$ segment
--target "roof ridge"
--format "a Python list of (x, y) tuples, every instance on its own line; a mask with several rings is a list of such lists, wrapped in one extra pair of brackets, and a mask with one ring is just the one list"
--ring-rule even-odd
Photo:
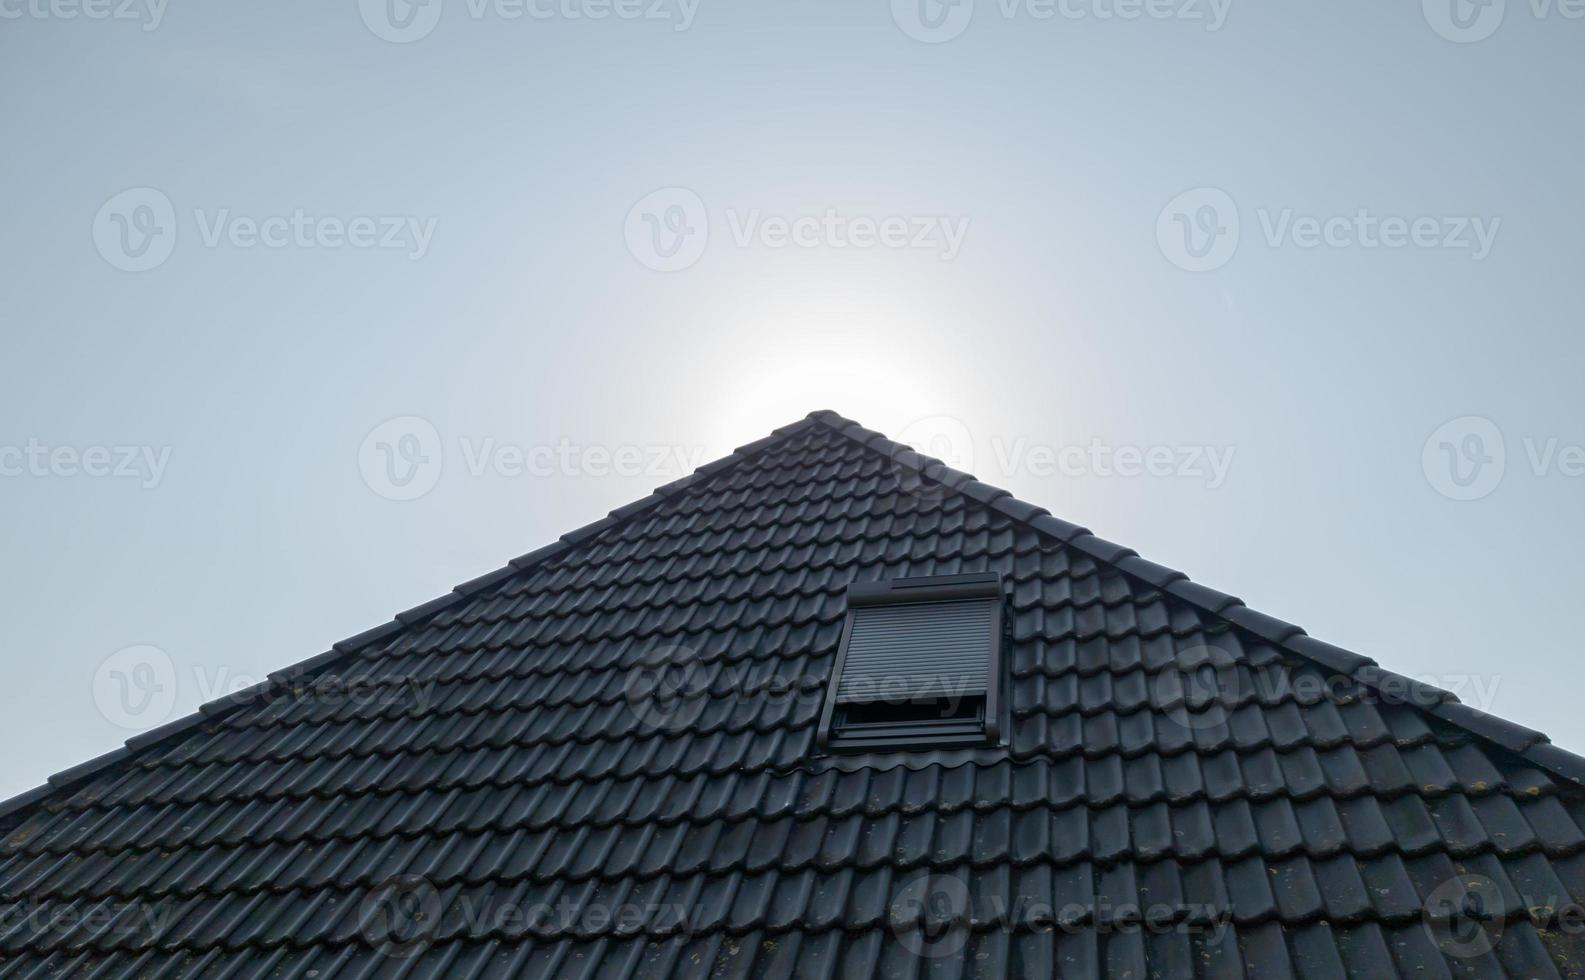
[(457, 585), (450, 592), (394, 615), (392, 620), (335, 643), (327, 651), (269, 673), (262, 682), (200, 705), (195, 712), (127, 738), (121, 747), (51, 775), (44, 784), (0, 802), (0, 828), (7, 828), (30, 806), (134, 756), (139, 751), (188, 732), (286, 686), (309, 677), (348, 656), (388, 639), (517, 575), (557, 557), (601, 533), (647, 511), (683, 491), (694, 488), (744, 460), (812, 427), (817, 421), (814, 414), (774, 430), (769, 435), (739, 447), (727, 455), (698, 467), (690, 474), (656, 488), (651, 494), (610, 511), (605, 517), (561, 535), (556, 541), (510, 560), (506, 566)]
[(1044, 508), (1018, 499), (1009, 491), (991, 485), (830, 410), (816, 410), (807, 417), (921, 475), (1123, 573), (1159, 589), (1286, 652), (1374, 690), (1388, 703), (1405, 703), (1445, 723), (1465, 731), (1578, 786), (1585, 786), (1585, 757), (1553, 745), (1547, 735), (1461, 703), (1453, 693), (1382, 668), (1371, 658), (1310, 637), (1303, 628), (1254, 610), (1238, 598), (1191, 581), (1186, 573), (1142, 559), (1134, 550), (1096, 536), (1089, 529), (1057, 518)]

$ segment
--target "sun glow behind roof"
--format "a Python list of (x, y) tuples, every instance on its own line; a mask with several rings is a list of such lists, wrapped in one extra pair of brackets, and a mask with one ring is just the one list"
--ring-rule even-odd
[(967, 344), (963, 338), (927, 334), (915, 327), (850, 312), (824, 312), (815, 316), (773, 315), (725, 342), (716, 355), (725, 383), (719, 390), (717, 408), (709, 416), (720, 421), (710, 437), (729, 449), (818, 409), (831, 409), (884, 431), (897, 432), (923, 417), (959, 411), (976, 396), (952, 370)]

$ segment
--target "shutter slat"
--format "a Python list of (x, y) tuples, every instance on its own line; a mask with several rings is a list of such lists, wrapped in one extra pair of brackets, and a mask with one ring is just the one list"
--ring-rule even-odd
[(982, 696), (986, 693), (990, 667), (996, 599), (967, 599), (855, 608), (851, 634), (836, 699), (839, 704), (900, 697)]

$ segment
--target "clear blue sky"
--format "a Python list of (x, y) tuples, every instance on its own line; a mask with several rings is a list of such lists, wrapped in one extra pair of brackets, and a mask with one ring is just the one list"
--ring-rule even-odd
[[(5, 380), (0, 393), (0, 739), (0, 796), (11, 796), (155, 723), (424, 601), (818, 407), (972, 455), (979, 476), (1393, 669), (1463, 687), (1464, 698), (1585, 750), (1579, 695), (1585, 331), (1580, 330), (1585, 109), (1578, 96), (1585, 23), (1531, 2), (1292, 5), (1176, 0), (804, 2), (377, 0), (240, 5), (140, 0), (97, 19), (69, 0), (0, 0), (0, 281)], [(121, 698), (140, 677), (166, 681), (158, 698)]]

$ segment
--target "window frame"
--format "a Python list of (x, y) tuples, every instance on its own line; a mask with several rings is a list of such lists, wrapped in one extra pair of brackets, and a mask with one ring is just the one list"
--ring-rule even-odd
[[(1004, 651), (1005, 593), (1000, 573), (969, 573), (954, 575), (904, 578), (850, 584), (847, 593), (847, 607), (836, 660), (827, 682), (827, 690), (817, 729), (817, 747), (829, 753), (891, 751), (925, 747), (988, 747), (1001, 744), (1004, 732), (1004, 688), (1007, 666)], [(914, 603), (977, 599), (993, 600), (986, 651), (987, 665), (983, 728), (975, 734), (963, 733), (961, 720), (943, 720), (940, 727), (956, 729), (935, 734), (929, 733), (930, 723), (910, 723), (910, 732), (890, 738), (881, 733), (865, 737), (835, 725), (838, 710), (837, 697), (846, 665), (857, 613), (866, 607), (903, 605)]]

